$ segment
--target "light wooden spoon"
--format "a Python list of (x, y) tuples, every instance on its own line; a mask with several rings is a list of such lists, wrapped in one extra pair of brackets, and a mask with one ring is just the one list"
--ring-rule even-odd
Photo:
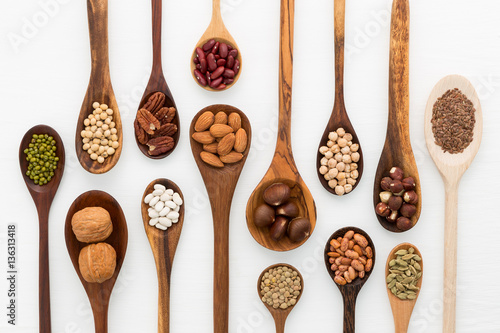
[(277, 309), (274, 308), (265, 303), (264, 304), (274, 318), (276, 329), (276, 333), (285, 333), (285, 328), (286, 320), (288, 316), (300, 299), (304, 290), (304, 281), (302, 276), (298, 270), (294, 267), (290, 265), (286, 264), (277, 264), (269, 267), (264, 270), (261, 274), (258, 281), (257, 286), (257, 291), (260, 299), (262, 300), (261, 289), (262, 278), (266, 272), (277, 267), (282, 267), (284, 266), (297, 272), (300, 278), (301, 286), (301, 290), (299, 296), (297, 297), (296, 304), (284, 310), (279, 308)]
[[(90, 80), (84, 100), (79, 114), (75, 138), (75, 145), (77, 157), (83, 168), (89, 172), (96, 174), (106, 173), (114, 167), (120, 158), (123, 143), (122, 122), (115, 96), (112, 87), (109, 68), (108, 45), (108, 0), (87, 0), (87, 6), (91, 53), (92, 63)], [(101, 164), (91, 159), (87, 151), (82, 150), (83, 145), (81, 132), (85, 127), (83, 122), (94, 110), (92, 106), (93, 102), (98, 102), (102, 104), (107, 104), (109, 108), (113, 110), (113, 120), (116, 126), (119, 145), (114, 154), (106, 158), (103, 164)]]
[[(397, 297), (387, 288), (388, 296), (389, 298), (393, 314), (395, 326), (395, 333), (407, 333), (412, 313), (415, 305), (419, 296), (423, 278), (422, 276), (417, 283), (417, 287), (420, 289), (416, 292), (417, 297), (413, 300), (402, 300)], [(396, 257), (395, 253), (402, 249), (407, 250), (412, 247), (416, 250), (413, 252), (422, 258), (421, 254), (417, 247), (409, 243), (404, 243), (395, 247), (390, 253), (387, 260), (385, 272), (386, 278), (389, 274), (389, 265), (390, 261)], [(419, 263), (422, 269), (421, 271), (423, 274), (423, 260)]]
[(164, 185), (167, 189), (171, 189), (178, 193), (184, 201), (184, 198), (179, 187), (173, 182), (167, 179), (161, 178), (153, 181), (147, 186), (141, 201), (141, 210), (145, 231), (151, 246), (156, 265), (158, 278), (158, 332), (169, 332), (170, 300), (170, 289), (171, 273), (174, 257), (181, 233), (185, 214), (184, 204), (180, 206), (178, 222), (172, 225), (171, 227), (164, 231), (148, 224), (150, 219), (148, 212), (149, 205), (144, 203), (144, 199), (148, 194), (153, 192), (155, 184), (159, 184)]
[[(483, 125), (482, 110), (478, 96), (472, 84), (464, 77), (457, 75), (452, 75), (444, 78), (437, 83), (430, 95), (425, 112), (425, 136), (428, 150), (444, 181), (446, 195), (445, 212), (445, 237), (444, 248), (445, 252), (444, 273), (444, 284), (443, 333), (455, 332), (456, 312), (456, 291), (457, 269), (457, 231), (458, 191), (459, 183), (465, 171), (469, 168), (479, 149), (482, 137)], [(447, 91), (456, 88), (460, 89), (472, 102), (476, 110), (475, 116), (476, 120), (472, 142), (466, 150), (459, 154), (451, 154), (444, 152), (440, 146), (436, 145), (433, 133), (431, 120), (434, 103)]]

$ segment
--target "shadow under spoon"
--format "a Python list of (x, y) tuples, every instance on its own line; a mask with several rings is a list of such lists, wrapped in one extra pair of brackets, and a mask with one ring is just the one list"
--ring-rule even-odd
[(165, 153), (153, 156), (148, 153), (149, 147), (139, 142), (136, 135), (134, 135), (139, 149), (146, 157), (153, 159), (162, 159), (170, 155), (176, 149), (180, 136), (180, 122), (179, 113), (172, 95), (164, 76), (162, 67), (161, 54), (162, 18), (162, 0), (152, 0), (152, 15), (153, 49), (153, 63), (151, 75), (144, 93), (141, 99), (139, 110), (147, 102), (150, 96), (157, 92), (162, 92), (165, 96), (164, 107), (174, 107), (176, 110), (176, 115), (172, 122), (177, 128), (177, 132), (172, 137), (174, 140), (174, 145), (172, 149)]
[[(430, 95), (425, 112), (425, 137), (428, 150), (444, 181), (446, 195), (445, 208), (445, 230), (444, 249), (445, 253), (444, 270), (444, 283), (443, 332), (456, 332), (456, 295), (457, 273), (458, 197), (458, 191), (460, 180), (471, 164), (479, 150), (482, 138), (483, 124), (482, 108), (477, 94), (473, 86), (464, 76), (452, 75), (444, 78), (437, 83)], [(473, 133), (473, 140), (467, 148), (461, 153), (453, 155), (443, 151), (441, 147), (436, 145), (431, 122), (434, 104), (447, 90), (458, 88), (473, 104), (476, 111), (475, 116), (476, 121)]]
[[(108, 0), (87, 0), (87, 6), (91, 54), (92, 61), (90, 81), (87, 90), (80, 112), (78, 119), (75, 140), (75, 145), (77, 157), (83, 168), (90, 173), (99, 174), (105, 173), (112, 169), (117, 163), (121, 154), (123, 142), (122, 124), (121, 118), (111, 82), (109, 66), (108, 45)], [(91, 159), (87, 151), (83, 151), (83, 145), (81, 133), (85, 128), (84, 121), (91, 114), (93, 110), (92, 104), (95, 102), (108, 105), (109, 108), (113, 110), (113, 121), (116, 125), (119, 146), (115, 150), (114, 154), (106, 158), (102, 164)]]
[[(68, 252), (76, 272), (88, 296), (94, 316), (95, 330), (96, 333), (107, 333), (108, 329), (108, 310), (111, 294), (117, 278), (122, 266), (127, 247), (128, 239), (128, 230), (124, 214), (119, 204), (112, 196), (105, 192), (95, 190), (82, 193), (72, 204), (68, 211), (65, 223), (65, 239)], [(109, 212), (112, 219), (113, 229), (112, 233), (104, 242), (112, 246), (116, 252), (116, 267), (113, 276), (109, 279), (102, 283), (88, 283), (82, 276), (79, 266), (79, 255), (82, 249), (90, 244), (79, 242), (73, 232), (71, 223), (73, 214), (87, 207), (101, 207)]]
[[(363, 174), (363, 155), (359, 139), (349, 118), (345, 107), (344, 98), (344, 56), (345, 34), (345, 10), (346, 0), (334, 0), (334, 23), (335, 45), (335, 98), (334, 107), (330, 118), (320, 142), (319, 147), (326, 146), (328, 140), (329, 133), (341, 128), (345, 129), (346, 133), (350, 133), (353, 137), (352, 142), (360, 145), (358, 151), (360, 158), (358, 162), (358, 171), (359, 175), (352, 189), (353, 190), (358, 186)], [(321, 160), (324, 156), (318, 149), (317, 158), (317, 171), (318, 177), (323, 187), (329, 192), (336, 195), (335, 188), (331, 188), (323, 175), (319, 171), (321, 164)]]
[[(51, 333), (50, 289), (49, 258), (48, 233), (49, 235), (49, 211), (63, 175), (65, 163), (65, 153), (62, 139), (54, 129), (45, 125), (37, 125), (29, 130), (24, 136), (21, 142), (19, 150), (19, 159), (20, 167), (24, 181), (33, 199), (37, 209), (39, 220), (39, 329), (41, 333)], [(54, 172), (54, 177), (47, 184), (40, 186), (36, 184), (26, 175), (29, 163), (26, 159), (24, 151), (29, 145), (32, 139), (33, 134), (47, 134), (53, 137), (56, 142), (56, 154), (59, 158), (57, 168)]]
[(149, 205), (144, 203), (144, 199), (148, 194), (153, 192), (155, 184), (160, 184), (178, 193), (184, 201), (183, 195), (179, 187), (173, 182), (167, 179), (161, 178), (155, 180), (148, 185), (142, 198), (141, 205), (141, 210), (145, 231), (151, 246), (156, 265), (158, 278), (158, 332), (169, 332), (170, 312), (170, 291), (171, 271), (176, 250), (182, 230), (184, 219), (184, 204), (180, 206), (178, 222), (174, 224), (165, 231), (159, 229), (153, 226), (149, 225), (150, 218), (148, 214)]

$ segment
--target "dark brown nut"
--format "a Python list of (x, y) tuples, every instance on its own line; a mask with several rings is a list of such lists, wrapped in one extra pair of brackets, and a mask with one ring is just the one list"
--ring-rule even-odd
[(148, 145), (149, 149), (148, 153), (152, 156), (156, 156), (160, 155), (169, 151), (173, 148), (174, 144), (174, 141), (172, 137), (166, 136), (162, 137), (154, 138), (148, 141), (147, 145)]
[(167, 136), (173, 136), (177, 131), (178, 130), (176, 125), (171, 123), (167, 123), (163, 125), (156, 131), (155, 132), (154, 136), (156, 137)]
[(295, 218), (289, 223), (287, 232), (288, 236), (292, 242), (300, 242), (309, 237), (311, 229), (311, 224), (309, 220), (305, 218)]
[(404, 188), (402, 182), (398, 180), (393, 180), (390, 185), (390, 189), (392, 193), (396, 195), (404, 191)]
[(168, 110), (167, 115), (166, 113), (165, 118), (161, 119), (160, 120), (162, 124), (167, 123), (171, 123), (174, 119), (176, 115), (176, 108), (174, 107), (169, 107)]
[(274, 209), (270, 206), (266, 204), (263, 204), (256, 208), (256, 209), (254, 213), (254, 222), (257, 227), (266, 227), (272, 224), (275, 220), (275, 213)]
[(153, 94), (152, 94), (142, 108), (143, 108), (149, 111), (153, 114), (154, 114), (163, 107), (165, 100), (165, 95), (161, 92), (157, 92)]
[(288, 202), (276, 208), (276, 215), (281, 215), (286, 216), (290, 218), (295, 218), (299, 216), (299, 209), (297, 205), (293, 202)]
[(388, 222), (392, 223), (396, 223), (397, 219), (399, 215), (398, 211), (392, 211), (392, 213), (387, 217), (386, 218)]
[(391, 210), (388, 205), (388, 204), (381, 202), (376, 206), (376, 211), (377, 215), (384, 217), (386, 217), (390, 215), (391, 214)]
[(401, 215), (402, 215), (405, 217), (410, 218), (414, 216), (416, 214), (417, 210), (416, 206), (411, 204), (405, 203), (404, 203), (400, 210)]
[(213, 39), (210, 40), (206, 43), (204, 44), (202, 49), (206, 52), (211, 50), (215, 44), (217, 42)]
[(416, 185), (415, 180), (414, 181), (413, 177), (407, 177), (402, 180), (402, 183), (405, 191), (410, 191), (415, 189)]
[(153, 135), (158, 128), (160, 128), (161, 124), (159, 120), (150, 113), (147, 109), (143, 108), (141, 108), (137, 113), (137, 114), (136, 118), (140, 127), (147, 133), (151, 135)]
[(145, 130), (141, 127), (136, 119), (134, 122), (134, 128), (137, 139), (141, 144), (146, 144), (149, 138), (148, 139), (148, 135)]
[(380, 183), (381, 188), (385, 191), (390, 191), (390, 185), (392, 182), (392, 178), (388, 177), (384, 177), (381, 181), (381, 185)]
[(403, 203), (403, 198), (399, 196), (392, 196), (389, 200), (388, 204), (390, 209), (390, 210), (395, 211), (399, 210), (401, 207)]
[(412, 228), (413, 226), (411, 220), (405, 217), (399, 217), (397, 221), (397, 227), (399, 230), (406, 231)]
[(264, 191), (263, 196), (263, 200), (268, 204), (272, 206), (279, 206), (286, 202), (290, 198), (291, 192), (290, 187), (285, 184), (281, 183), (276, 183), (271, 185)]
[(407, 191), (409, 192), (405, 192), (404, 197), (403, 197), (405, 202), (415, 205), (418, 201), (418, 196), (415, 191)]
[(393, 167), (390, 171), (389, 173), (390, 177), (394, 180), (399, 180), (399, 181), (403, 180), (404, 174), (403, 170), (401, 168), (397, 167)]
[(287, 218), (282, 216), (278, 216), (275, 221), (271, 226), (270, 231), (270, 235), (273, 240), (277, 241), (281, 240), (286, 233), (287, 231), (288, 224), (289, 222)]
[(380, 195), (381, 202), (386, 203), (388, 203), (390, 198), (391, 198), (393, 194), (391, 193), (393, 192), (387, 191), (383, 191), (385, 192), (381, 192)]

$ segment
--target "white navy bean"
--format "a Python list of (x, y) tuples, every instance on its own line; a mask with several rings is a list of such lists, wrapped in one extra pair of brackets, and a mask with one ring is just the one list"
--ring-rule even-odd
[(149, 203), (153, 198), (154, 197), (152, 193), (148, 194), (145, 198), (144, 201), (146, 204), (150, 204)]
[(160, 196), (165, 192), (162, 190), (154, 190), (152, 194), (155, 196)]
[(150, 219), (149, 224), (149, 225), (154, 226), (159, 222), (159, 218), (152, 218), (154, 219)]
[(154, 210), (150, 210), (148, 214), (150, 218), (158, 218), (159, 216), (158, 212)]
[(172, 219), (170, 220), (178, 219), (179, 217), (179, 213), (177, 212), (171, 211), (173, 212), (171, 212), (167, 214), (167, 218)]
[(163, 225), (159, 223), (155, 225), (156, 227), (157, 228), (161, 230), (167, 230), (167, 227), (163, 226)]
[(152, 208), (153, 207), (160, 201), (160, 197), (156, 196), (149, 202), (149, 204)]
[(160, 200), (164, 201), (164, 202), (172, 200), (172, 196), (165, 192), (160, 198)]
[(160, 184), (155, 184), (154, 187), (155, 190), (159, 190), (164, 191), (166, 190), (166, 187), (164, 185)]
[(172, 209), (174, 209), (178, 206), (172, 201), (166, 201), (165, 203), (165, 207), (166, 206)]
[(174, 193), (172, 198), (174, 202), (178, 205), (182, 205), (183, 203), (183, 201), (179, 194), (180, 193)]
[(168, 207), (164, 207), (159, 213), (160, 217), (166, 216), (170, 211), (170, 208)]
[(174, 192), (172, 189), (167, 189), (165, 192), (172, 196), (173, 196)]
[(168, 228), (168, 227), (172, 226), (172, 221), (169, 219), (165, 217), (161, 217), (160, 219), (159, 217), (159, 224), (160, 224)]
[(159, 201), (155, 206), (156, 207), (154, 207), (157, 212), (161, 212), (164, 208), (165, 207), (165, 203), (163, 201)]

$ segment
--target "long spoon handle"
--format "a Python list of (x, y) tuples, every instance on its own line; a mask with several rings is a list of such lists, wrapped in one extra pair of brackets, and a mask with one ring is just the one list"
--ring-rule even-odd
[(219, 25), (222, 24), (223, 26), (222, 14), (221, 16), (220, 0), (213, 0), (212, 18), (212, 22), (211, 24)]
[(285, 321), (275, 321), (276, 329), (276, 333), (284, 333), (285, 331)]
[(339, 107), (344, 104), (344, 54), (345, 32), (345, 12), (346, 0), (334, 0), (334, 24), (335, 46), (335, 105)]
[(89, 24), (90, 42), (92, 65), (92, 76), (97, 77), (103, 77), (109, 75), (108, 39), (108, 0), (87, 0), (88, 24)]
[(355, 333), (355, 313), (357, 294), (360, 290), (356, 288), (349, 288), (343, 292), (344, 304), (344, 320), (343, 333)]
[(162, 0), (152, 0), (152, 18), (153, 40), (153, 71), (158, 70), (161, 72), (162, 65), (161, 56), (161, 46), (162, 24)]
[(158, 333), (169, 333), (170, 299), (170, 283), (171, 271), (170, 252), (168, 240), (165, 236), (157, 243), (157, 247), (154, 251), (155, 255), (155, 259), (158, 277)]
[(50, 205), (38, 205), (39, 225), (39, 325), (40, 333), (51, 333), (51, 321), (50, 298), (50, 288), (49, 265), (48, 231), (48, 221)]
[(102, 289), (97, 291), (95, 295), (96, 296), (94, 300), (91, 304), (93, 312), (94, 318), (95, 329), (95, 333), (108, 333), (108, 318), (109, 292), (111, 291)]
[(445, 242), (444, 247), (445, 251), (444, 272), (444, 294), (443, 317), (443, 333), (454, 333), (456, 330), (456, 294), (457, 272), (457, 240), (458, 196), (458, 183), (449, 183), (445, 185), (446, 191), (445, 214)]

